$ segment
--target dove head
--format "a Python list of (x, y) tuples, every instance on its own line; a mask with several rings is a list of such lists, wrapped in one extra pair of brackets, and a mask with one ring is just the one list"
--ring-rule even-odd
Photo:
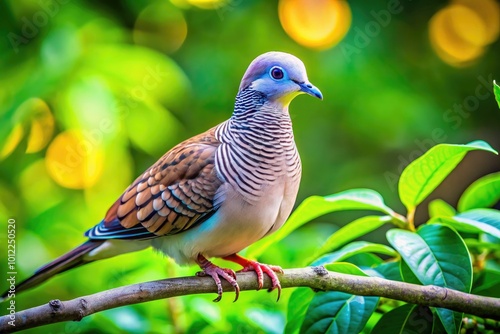
[(305, 67), (302, 61), (293, 55), (281, 52), (268, 52), (257, 57), (249, 66), (242, 79), (239, 91), (241, 91), (248, 88), (263, 93), (271, 103), (277, 103), (286, 108), (291, 100), (298, 95), (304, 93), (322, 99), (322, 94), (319, 89), (310, 83), (308, 79)]

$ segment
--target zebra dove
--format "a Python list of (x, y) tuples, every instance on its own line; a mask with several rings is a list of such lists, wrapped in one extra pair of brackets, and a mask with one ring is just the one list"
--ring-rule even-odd
[(208, 130), (175, 146), (134, 181), (111, 207), (101, 222), (86, 232), (88, 241), (37, 270), (35, 274), (17, 286), (16, 293), (35, 286), (56, 274), (93, 261), (152, 246), (181, 264), (197, 263), (202, 269), (201, 275), (211, 276), (218, 287), (218, 297), (213, 301), (219, 301), (222, 296), (221, 277), (234, 287), (238, 299), (239, 289), (234, 270), (217, 267), (207, 259), (218, 257), (240, 264), (244, 271), (256, 271), (259, 288), (263, 285), (264, 272), (272, 279), (271, 290), (278, 289), (278, 298), (282, 289), (276, 272), (283, 272), (280, 267), (260, 263), (238, 256), (238, 252), (281, 227), (289, 215), (295, 202), (301, 176), (301, 163), (295, 143), (288, 107), (293, 98), (302, 93), (322, 99), (321, 91), (309, 82), (303, 63), (297, 57), (281, 52), (269, 52), (257, 57), (250, 65), (241, 82), (231, 118)]

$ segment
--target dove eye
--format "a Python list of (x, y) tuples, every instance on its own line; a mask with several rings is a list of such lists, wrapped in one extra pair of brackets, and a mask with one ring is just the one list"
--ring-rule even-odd
[(280, 80), (284, 78), (284, 73), (283, 69), (277, 66), (271, 68), (270, 73), (271, 77), (276, 80)]

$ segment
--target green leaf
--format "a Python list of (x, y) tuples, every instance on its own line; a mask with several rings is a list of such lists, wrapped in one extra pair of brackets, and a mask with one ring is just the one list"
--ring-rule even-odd
[(443, 200), (439, 199), (435, 199), (429, 203), (429, 216), (431, 217), (435, 217), (439, 216), (444, 217), (451, 217), (455, 215), (456, 213), (455, 209), (453, 207)]
[(376, 271), (386, 279), (398, 281), (403, 281), (400, 270), (400, 265), (399, 261), (397, 262), (393, 261), (391, 262), (386, 262), (374, 268), (375, 272)]
[(500, 86), (494, 81), (493, 80), (494, 92), (497, 103), (499, 106), (500, 109)]
[(324, 266), (327, 270), (334, 272), (361, 276), (370, 276), (366, 273), (361, 269), (355, 265), (350, 263), (344, 262), (337, 262), (335, 263), (331, 263)]
[(458, 210), (461, 212), (477, 208), (482, 208), (491, 207), (500, 200), (500, 172), (487, 175), (477, 180), (466, 189), (462, 195), (458, 203)]
[(369, 268), (374, 267), (383, 263), (383, 261), (378, 255), (371, 253), (359, 253), (347, 258), (346, 261), (355, 265), (361, 268), (361, 267), (365, 267)]
[(373, 312), (369, 319), (368, 320), (362, 332), (360, 333), (371, 333), (371, 332), (383, 315), (382, 313), (377, 312)]
[[(469, 293), (472, 285), (472, 262), (467, 248), (463, 240), (458, 233), (445, 225), (432, 224), (425, 225), (418, 229), (417, 233), (395, 229), (388, 231), (387, 237), (392, 246), (400, 252), (401, 256), (421, 283), (425, 285), (435, 285), (449, 288)], [(460, 328), (462, 314), (445, 309), (435, 308), (448, 334), (457, 333)]]
[(456, 334), (460, 333), (461, 324), (463, 316), (463, 313), (453, 311), (448, 309), (442, 308), (434, 308), (447, 334)]
[(283, 227), (273, 234), (263, 239), (249, 247), (245, 256), (252, 257), (257, 257), (264, 252), (271, 245), (283, 239), (292, 232), (306, 223), (316, 218), (331, 212), (347, 210), (370, 210), (382, 212), (389, 215), (395, 215), (394, 211), (385, 205), (382, 197), (378, 192), (368, 189), (352, 189), (325, 197), (317, 196), (313, 196), (304, 200), (291, 215)]
[(470, 292), (472, 281), (472, 263), (469, 253), (463, 240), (458, 233), (444, 225), (432, 224), (430, 225), (425, 225), (418, 229), (417, 233), (398, 229), (392, 229), (387, 232), (387, 238), (389, 242), (399, 253), (409, 267), (422, 284), (427, 285), (435, 285), (449, 288), (465, 292)]
[(475, 141), (465, 145), (440, 144), (433, 147), (420, 157), (408, 165), (402, 173), (399, 182), (399, 195), (403, 203), (409, 211), (413, 211), (446, 177), (458, 164), (469, 150), (485, 150), (497, 154), (497, 152), (490, 147), (490, 145), (483, 141)]
[(434, 308), (433, 315), (434, 313), (434, 318), (436, 319), (433, 324), (434, 325), (433, 329), (432, 334), (446, 334), (447, 332), (443, 324), (440, 320), (438, 322), (437, 320), (435, 314), (436, 316), (436, 312)]
[(500, 238), (497, 238), (488, 234), (484, 233), (483, 233), (479, 235), (479, 240), (480, 242), (489, 243), (495, 244), (500, 246)]
[[(311, 259), (315, 259), (327, 252), (334, 250), (343, 245), (376, 229), (386, 223), (391, 221), (392, 217), (390, 216), (365, 216), (350, 223), (341, 228), (331, 235), (319, 249), (315, 253)], [(310, 258), (307, 262), (308, 263), (312, 262)]]
[(442, 223), (450, 226), (461, 232), (472, 233), (486, 233), (497, 238), (500, 238), (500, 211), (493, 209), (473, 209), (459, 214), (453, 217), (439, 217), (430, 221), (430, 223)]
[(308, 307), (315, 294), (313, 290), (309, 288), (301, 287), (303, 288), (297, 288), (291, 295), (288, 304), (287, 321), (286, 326), (284, 332), (293, 334), (298, 333), (304, 320)]
[(367, 297), (361, 296), (357, 296), (341, 292), (333, 291), (317, 293), (311, 302), (307, 311), (300, 333), (315, 334), (315, 333), (342, 334), (359, 333), (364, 327), (367, 321), (376, 308), (379, 298), (371, 296)]
[(402, 276), (404, 282), (421, 285), (422, 284), (415, 274), (414, 274), (412, 270), (404, 260), (401, 260), (400, 265), (400, 270), (401, 278)]
[(320, 265), (325, 265), (329, 263), (339, 262), (344, 260), (357, 254), (364, 253), (370, 253), (370, 252), (383, 254), (388, 255), (393, 257), (397, 256), (397, 252), (395, 252), (392, 248), (385, 245), (381, 244), (372, 243), (364, 241), (356, 241), (358, 242), (353, 242), (345, 246), (338, 251), (327, 254), (316, 260), (311, 265), (315, 266)]
[(500, 272), (492, 270), (486, 269), (479, 273), (477, 280), (474, 282), (474, 286), (472, 290), (473, 294), (492, 297), (496, 298), (500, 298)]
[(428, 307), (410, 304), (406, 304), (392, 310), (384, 315), (370, 333), (373, 334), (402, 333), (409, 334), (413, 334), (432, 333), (433, 329), (433, 315), (431, 311)]
[(478, 252), (481, 252), (485, 250), (494, 251), (500, 251), (500, 243), (493, 243), (485, 241), (483, 241), (473, 238), (466, 238), (464, 240), (469, 250), (470, 249), (477, 249)]
[(385, 204), (381, 195), (376, 191), (369, 189), (352, 189), (324, 197), (325, 199), (330, 205), (329, 212), (333, 211), (344, 210), (368, 210), (379, 211), (392, 216), (395, 212)]

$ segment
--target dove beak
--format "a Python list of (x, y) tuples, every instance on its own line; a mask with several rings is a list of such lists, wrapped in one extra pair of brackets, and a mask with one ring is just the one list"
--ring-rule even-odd
[(320, 99), (321, 100), (323, 100), (323, 96), (320, 90), (309, 82), (303, 82), (301, 83), (297, 83), (300, 87), (300, 91), (307, 94)]

